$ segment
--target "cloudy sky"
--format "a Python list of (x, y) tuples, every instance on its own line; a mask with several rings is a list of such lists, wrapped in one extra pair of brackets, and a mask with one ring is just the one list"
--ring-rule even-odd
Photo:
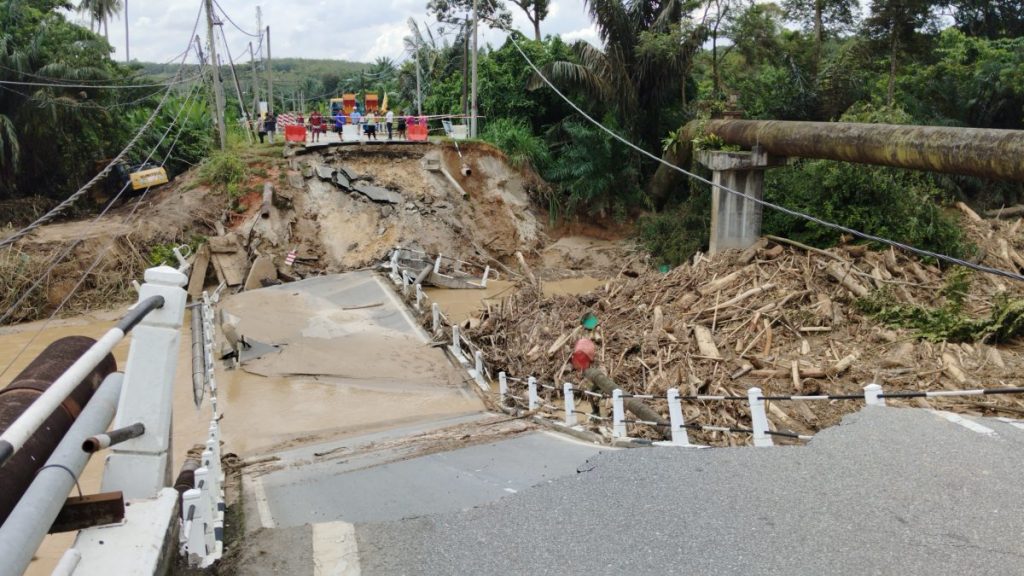
[[(407, 19), (413, 17), (422, 23), (427, 20), (426, 0), (264, 0), (258, 3), (247, 0), (218, 0), (219, 4), (238, 25), (250, 32), (256, 32), (256, 6), (261, 5), (264, 25), (271, 25), (272, 53), (274, 57), (328, 58), (368, 62), (382, 55), (398, 61), (402, 55), (402, 38), (408, 34)], [(165, 62), (184, 49), (202, 0), (127, 0), (131, 43), (130, 54), (133, 60)], [(582, 0), (552, 0), (549, 16), (542, 24), (542, 34), (559, 34), (566, 40), (584, 39), (596, 42), (596, 35), (586, 15)], [(116, 48), (115, 58), (124, 58), (125, 23), (122, 14), (109, 24), (110, 42)], [(226, 22), (224, 28), (234, 58), (238, 60), (250, 39)], [(531, 36), (532, 28), (522, 11), (510, 4), (516, 28)], [(501, 43), (505, 33), (482, 30), (481, 42)], [(201, 24), (201, 33), (205, 38), (205, 19)]]

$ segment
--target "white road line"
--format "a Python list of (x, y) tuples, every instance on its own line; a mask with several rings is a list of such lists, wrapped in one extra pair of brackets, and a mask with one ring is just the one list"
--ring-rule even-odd
[(950, 412), (932, 410), (932, 413), (937, 415), (951, 422), (962, 426), (976, 433), (992, 436), (996, 436), (997, 435), (995, 431), (971, 420), (964, 418), (957, 414)]
[(599, 445), (592, 442), (588, 442), (570, 435), (548, 430), (541, 430), (540, 433), (562, 441), (592, 448), (596, 447), (601, 451), (615, 451), (622, 450), (622, 448), (611, 446)]
[(1024, 430), (1024, 422), (1003, 417), (998, 417), (997, 420), (1008, 424), (1019, 429)]
[(373, 277), (377, 284), (393, 303), (397, 309), (419, 337), (424, 344), (432, 340), (426, 332), (410, 315), (406, 306), (396, 295), (392, 287), (382, 282), (378, 276), (374, 273)]
[(267, 528), (275, 528), (276, 524), (271, 513), (261, 477), (257, 477), (243, 476), (243, 485), (252, 496), (254, 498), (262, 527)]
[(314, 570), (314, 576), (360, 576), (361, 572), (357, 543), (353, 524), (341, 521), (325, 523), (317, 523), (312, 525), (312, 539)]

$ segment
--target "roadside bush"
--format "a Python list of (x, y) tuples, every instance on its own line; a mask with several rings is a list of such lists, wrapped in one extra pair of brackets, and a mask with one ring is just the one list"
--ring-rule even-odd
[[(932, 177), (920, 172), (821, 160), (801, 161), (790, 167), (769, 171), (765, 179), (765, 199), (774, 203), (864, 232), (959, 257), (971, 251), (955, 219), (944, 213), (939, 203), (945, 199)], [(797, 217), (770, 210), (764, 210), (764, 233), (782, 236), (820, 247), (832, 246), (840, 241), (840, 233)]]
[(481, 138), (491, 143), (504, 152), (511, 164), (516, 167), (531, 166), (538, 170), (542, 169), (548, 163), (548, 153), (547, 146), (541, 138), (533, 135), (531, 129), (524, 121), (501, 118), (489, 123)]
[(604, 217), (610, 215), (623, 220), (630, 209), (647, 205), (647, 199), (638, 182), (639, 173), (634, 156), (628, 148), (597, 128), (571, 120), (561, 124), (556, 130), (557, 143), (552, 147), (552, 160), (545, 176), (559, 187), (561, 202), (567, 215), (588, 214)]
[(710, 233), (710, 192), (692, 194), (688, 200), (681, 204), (658, 213), (644, 215), (638, 220), (637, 233), (640, 242), (653, 257), (657, 264), (665, 264), (675, 267), (685, 262), (695, 253), (706, 248)]
[(203, 161), (199, 168), (198, 178), (202, 183), (220, 191), (238, 189), (240, 184), (244, 182), (249, 176), (249, 170), (245, 163), (234, 153), (230, 151), (222, 151), (211, 154), (207, 159)]

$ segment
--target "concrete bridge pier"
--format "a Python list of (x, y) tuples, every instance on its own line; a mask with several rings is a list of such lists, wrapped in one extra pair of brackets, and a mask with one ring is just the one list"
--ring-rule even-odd
[[(712, 188), (712, 214), (709, 253), (713, 255), (721, 251), (731, 249), (744, 249), (752, 245), (761, 236), (762, 206), (754, 201), (725, 191), (717, 187)], [(750, 151), (724, 151), (702, 150), (696, 153), (697, 161), (713, 171), (712, 181), (716, 184), (741, 192), (752, 198), (761, 199), (763, 194), (764, 173), (766, 169), (785, 165), (786, 158), (771, 157), (759, 146)]]

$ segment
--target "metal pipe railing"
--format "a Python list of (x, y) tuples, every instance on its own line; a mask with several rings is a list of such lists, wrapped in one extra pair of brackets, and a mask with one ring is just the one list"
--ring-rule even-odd
[(149, 313), (164, 306), (163, 296), (153, 296), (140, 302), (112, 328), (92, 346), (73, 364), (0, 435), (0, 466), (4, 465), (36, 432), (44, 422), (60, 405), (74, 389), (139, 322)]
[(23, 574), (36, 551), (64, 504), (66, 496), (75, 485), (91, 454), (82, 450), (83, 439), (106, 429), (112, 420), (116, 409), (123, 381), (123, 374), (115, 373), (108, 376), (93, 395), (46, 463), (39, 471), (35, 478), (5, 522), (0, 527), (0, 558), (4, 559), (0, 564), (0, 576), (15, 576)]
[(104, 433), (95, 435), (88, 438), (82, 443), (82, 450), (89, 453), (94, 453), (109, 447), (142, 435), (145, 433), (145, 427), (143, 423), (139, 422), (134, 424)]

